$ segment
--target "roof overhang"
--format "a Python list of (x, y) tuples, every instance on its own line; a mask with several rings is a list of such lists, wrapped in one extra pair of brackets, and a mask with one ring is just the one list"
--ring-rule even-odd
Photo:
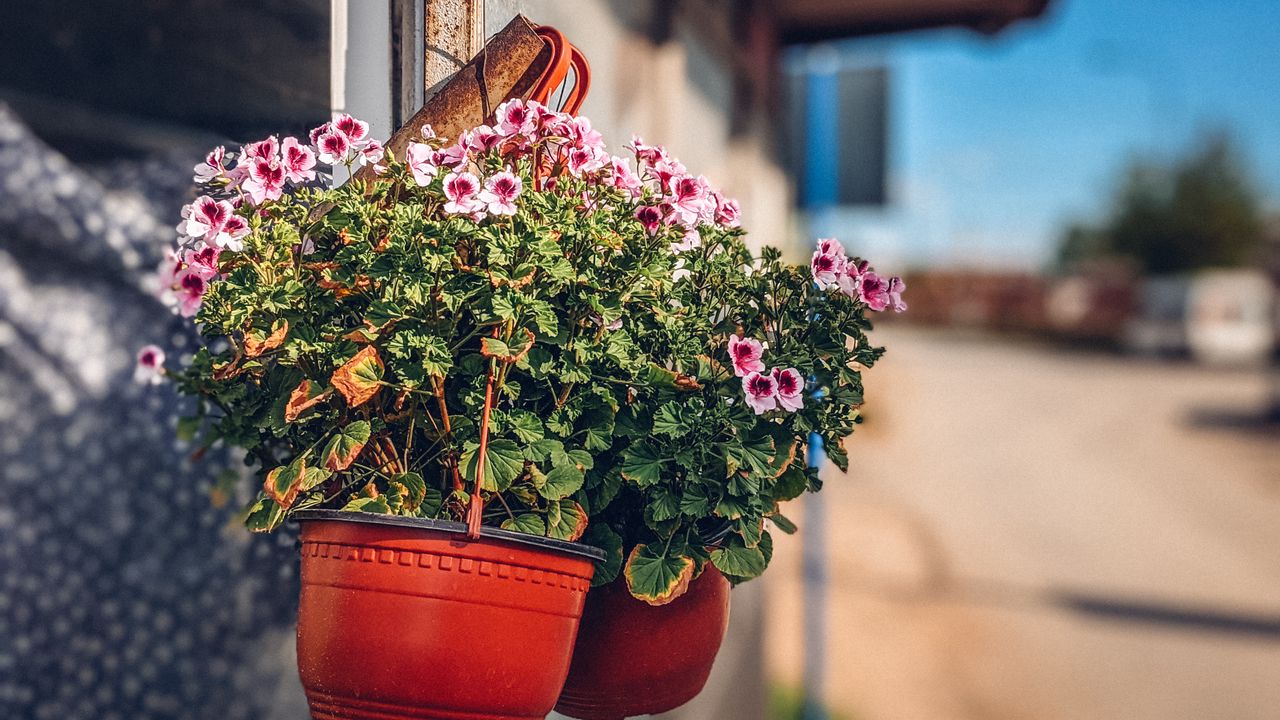
[(989, 34), (998, 32), (1017, 20), (1038, 17), (1044, 12), (1051, 0), (787, 0), (774, 5), (783, 43), (803, 43), (943, 27), (966, 27)]

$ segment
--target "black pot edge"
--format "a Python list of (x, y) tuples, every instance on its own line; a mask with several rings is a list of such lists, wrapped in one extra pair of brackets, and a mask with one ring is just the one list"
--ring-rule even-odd
[[(458, 522), (350, 511), (310, 509), (297, 511), (291, 515), (291, 520), (300, 522), (314, 520), (362, 523), (438, 531), (465, 536), (466, 524)], [(603, 561), (606, 557), (605, 551), (586, 544), (538, 536), (485, 526), (481, 528), (481, 537), (519, 544), (581, 556), (594, 561)]]

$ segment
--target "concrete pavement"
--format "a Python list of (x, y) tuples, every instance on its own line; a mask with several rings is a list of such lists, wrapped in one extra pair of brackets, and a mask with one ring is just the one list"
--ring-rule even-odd
[[(891, 327), (876, 333), (890, 353), (867, 377), (867, 422), (851, 441), (851, 474), (829, 473), (825, 491), (832, 562), (829, 700), (859, 720), (1036, 719), (1196, 720), (1280, 718), (1280, 435), (1237, 427), (1230, 422), (1264, 407), (1268, 382), (1261, 375), (1050, 349), (1038, 345)], [(799, 541), (780, 537), (774, 567), (767, 578), (769, 667), (777, 682), (798, 684), (800, 649)], [(801, 507), (787, 513), (801, 521)]]

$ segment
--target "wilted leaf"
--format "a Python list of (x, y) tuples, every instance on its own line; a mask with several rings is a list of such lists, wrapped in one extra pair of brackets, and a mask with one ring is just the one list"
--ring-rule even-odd
[(633, 596), (651, 605), (658, 606), (670, 603), (686, 592), (693, 576), (696, 564), (691, 557), (680, 555), (663, 555), (660, 550), (651, 549), (648, 545), (640, 544), (634, 548), (627, 560), (624, 573), (629, 590)]
[(548, 536), (569, 541), (577, 541), (587, 529), (589, 520), (587, 514), (579, 504), (571, 500), (563, 499), (550, 505), (548, 509)]
[(286, 422), (293, 422), (304, 412), (322, 402), (330, 396), (331, 390), (327, 388), (321, 391), (310, 379), (304, 379), (291, 393), (284, 412), (284, 418)]
[(305, 456), (301, 456), (288, 465), (275, 468), (268, 472), (263, 484), (263, 491), (282, 508), (287, 509), (291, 507), (299, 492), (306, 472)]
[(374, 346), (367, 346), (333, 373), (330, 382), (346, 400), (350, 407), (357, 407), (365, 403), (377, 393), (384, 370), (384, 366)]
[(337, 472), (345, 470), (351, 465), (369, 440), (371, 429), (370, 422), (361, 420), (349, 424), (338, 432), (326, 445), (322, 453), (322, 464), (331, 471)]
[(285, 340), (289, 327), (288, 321), (282, 319), (273, 324), (272, 332), (268, 335), (256, 330), (247, 333), (244, 339), (244, 353), (247, 358), (254, 358), (270, 350), (280, 347)]
[(385, 496), (380, 495), (377, 497), (358, 497), (354, 498), (341, 508), (344, 511), (351, 511), (382, 514), (387, 514), (391, 512), (390, 507)]

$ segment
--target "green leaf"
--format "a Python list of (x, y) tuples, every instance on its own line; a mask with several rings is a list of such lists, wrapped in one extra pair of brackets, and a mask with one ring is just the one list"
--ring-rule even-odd
[(371, 428), (369, 421), (360, 420), (349, 424), (337, 433), (326, 445), (321, 455), (322, 464), (329, 470), (336, 472), (345, 470), (351, 466), (370, 438)]
[(354, 498), (341, 508), (343, 511), (356, 512), (362, 512), (380, 514), (389, 514), (391, 510), (385, 495), (380, 495), (375, 498), (366, 497), (362, 496)]
[(673, 402), (668, 402), (661, 406), (655, 414), (653, 420), (653, 433), (674, 438), (680, 437), (688, 433), (690, 429), (689, 424), (683, 416), (681, 405)]
[(802, 465), (794, 462), (775, 482), (769, 491), (774, 501), (782, 502), (794, 499), (804, 493), (808, 486), (808, 479)]
[(679, 517), (681, 501), (680, 496), (667, 487), (658, 486), (652, 492), (652, 498), (649, 503), (647, 509), (652, 520), (656, 522), (662, 522)]
[(621, 570), (624, 558), (622, 537), (610, 527), (602, 522), (592, 523), (582, 542), (605, 551), (607, 557), (602, 561), (597, 561), (595, 573), (592, 580), (592, 587), (599, 587), (613, 582)]
[(767, 477), (772, 477), (775, 473), (771, 464), (775, 453), (774, 439), (767, 434), (760, 434), (748, 438), (741, 442), (725, 444), (726, 452), (729, 459), (739, 467), (746, 468), (752, 473), (758, 473)]
[[(486, 454), (482, 489), (494, 492), (505, 492), (514, 480), (524, 471), (524, 456), (519, 446), (513, 441), (505, 439), (489, 440)], [(477, 468), (479, 457), (478, 444), (468, 442), (461, 459), (464, 469), (464, 476), (469, 483), (475, 483), (477, 476)]]
[(661, 479), (664, 468), (668, 460), (664, 458), (652, 447), (646, 443), (637, 443), (624, 452), (621, 468), (622, 475), (625, 479), (638, 485), (643, 488), (648, 487), (656, 483)]
[(744, 546), (735, 538), (730, 538), (733, 542), (725, 547), (711, 551), (711, 562), (724, 574), (735, 578), (746, 579), (757, 577), (765, 570), (766, 563), (763, 553), (759, 548), (749, 548)]
[(794, 534), (798, 529), (794, 522), (780, 513), (775, 513), (768, 518), (780, 531), (786, 534)]
[(578, 491), (582, 486), (585, 478), (583, 471), (573, 464), (555, 465), (550, 471), (546, 473), (545, 480), (538, 488), (538, 492), (546, 499), (555, 501), (569, 496)]
[(548, 536), (555, 538), (572, 541), (578, 540), (586, 530), (588, 525), (588, 516), (578, 503), (568, 499), (563, 499), (551, 504), (548, 509)]
[(542, 517), (536, 514), (530, 513), (524, 513), (512, 518), (508, 518), (501, 523), (501, 527), (504, 529), (531, 535), (542, 536), (546, 536), (546, 524)]
[(661, 549), (641, 544), (634, 548), (627, 560), (624, 573), (628, 588), (633, 596), (651, 605), (659, 606), (672, 602), (686, 591), (694, 573), (696, 564), (692, 557), (681, 555), (665, 555)]
[(534, 413), (523, 410), (514, 410), (509, 415), (509, 424), (512, 432), (522, 442), (528, 444), (544, 438), (544, 429), (542, 423)]
[(285, 510), (276, 502), (267, 496), (261, 496), (247, 511), (244, 521), (246, 527), (249, 531), (257, 533), (269, 532), (277, 528), (283, 521), (285, 517)]
[(706, 488), (698, 484), (689, 484), (684, 489), (680, 501), (680, 512), (691, 517), (699, 518), (705, 515), (710, 509), (711, 505), (707, 493)]
[(823, 436), (823, 443), (824, 450), (828, 458), (842, 471), (847, 472), (848, 468), (848, 456), (843, 446), (843, 438), (834, 438)]

